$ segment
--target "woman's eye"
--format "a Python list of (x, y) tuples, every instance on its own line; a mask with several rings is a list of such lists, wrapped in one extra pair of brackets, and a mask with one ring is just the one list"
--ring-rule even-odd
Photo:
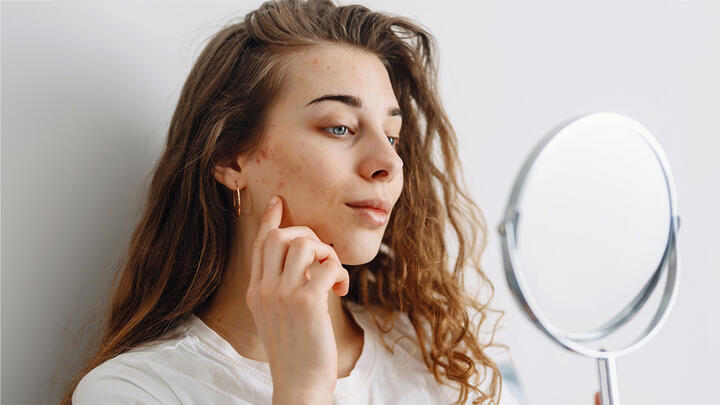
[[(330, 129), (329, 133), (330, 132), (334, 135), (341, 136), (346, 134), (349, 130), (348, 126), (342, 125), (336, 125), (338, 126), (333, 126), (325, 128), (322, 129), (326, 130)], [(339, 131), (335, 130), (337, 129), (342, 129)], [(343, 132), (342, 128), (343, 129), (345, 130)]]
[[(353, 133), (350, 128), (344, 125), (338, 125), (334, 126), (328, 127), (322, 129), (336, 136), (342, 136), (347, 134), (348, 132)], [(388, 136), (387, 138), (390, 142), (391, 146), (396, 147), (399, 141), (399, 137)]]

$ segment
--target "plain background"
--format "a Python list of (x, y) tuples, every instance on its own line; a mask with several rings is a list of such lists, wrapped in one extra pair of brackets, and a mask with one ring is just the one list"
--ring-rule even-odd
[[(508, 344), (531, 404), (590, 404), (598, 385), (595, 362), (562, 349), (535, 329), (512, 299), (502, 273), (499, 239), (496, 231), (514, 178), (528, 152), (547, 131), (569, 118), (597, 111), (619, 112), (635, 118), (653, 133), (667, 154), (676, 182), (682, 226), (679, 236), (681, 273), (679, 294), (668, 320), (657, 336), (638, 351), (617, 360), (621, 397), (626, 404), (716, 403), (717, 365), (720, 361), (717, 291), (720, 286), (718, 251), (720, 143), (720, 1), (488, 1), (466, 2), (408, 0), (404, 1), (361, 1), (370, 8), (405, 15), (425, 25), (437, 38), (440, 49), (440, 88), (449, 115), (457, 132), (468, 186), (487, 218), (489, 242), (482, 264), (496, 285), (494, 307), (507, 310), (497, 339)], [(99, 307), (107, 301), (107, 288), (140, 214), (149, 173), (161, 150), (169, 121), (186, 77), (205, 40), (226, 22), (258, 7), (260, 1), (2, 1), (2, 404), (56, 403), (77, 357), (87, 349), (88, 331), (94, 329)]]

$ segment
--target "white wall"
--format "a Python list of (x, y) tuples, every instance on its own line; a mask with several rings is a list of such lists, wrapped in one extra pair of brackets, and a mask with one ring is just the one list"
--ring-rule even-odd
[[(682, 226), (679, 237), (681, 274), (679, 295), (666, 325), (647, 345), (617, 362), (622, 400), (629, 404), (709, 403), (716, 400), (717, 365), (720, 360), (717, 302), (712, 297), (720, 285), (717, 256), (720, 195), (718, 188), (720, 137), (720, 1), (514, 1), (450, 2), (408, 1), (362, 1), (371, 8), (401, 14), (420, 21), (436, 35), (441, 49), (441, 90), (451, 119), (459, 135), (467, 181), (486, 216), (491, 234), (483, 264), (496, 286), (495, 306), (507, 310), (498, 339), (509, 344), (524, 387), (533, 404), (590, 404), (598, 383), (594, 361), (562, 350), (533, 327), (512, 299), (502, 273), (499, 241), (496, 231), (513, 179), (527, 153), (547, 131), (568, 118), (596, 111), (621, 112), (639, 121), (653, 133), (666, 152), (676, 181)], [(229, 19), (258, 7), (259, 1), (148, 2), (99, 0), (95, 1), (2, 1), (2, 404), (56, 403), (75, 358), (86, 349), (88, 335), (97, 320), (97, 306), (106, 302), (108, 285), (140, 212), (144, 188), (162, 145), (181, 86), (204, 41)]]

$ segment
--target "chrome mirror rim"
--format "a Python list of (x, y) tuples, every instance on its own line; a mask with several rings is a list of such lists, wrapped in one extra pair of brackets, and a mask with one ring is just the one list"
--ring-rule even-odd
[[(678, 275), (676, 239), (680, 223), (677, 208), (674, 182), (667, 159), (659, 144), (646, 128), (628, 117), (614, 113), (601, 112), (586, 115), (567, 121), (553, 130), (539, 142), (526, 159), (516, 179), (506, 207), (504, 218), (497, 228), (501, 236), (505, 274), (512, 293), (520, 303), (527, 316), (548, 336), (567, 349), (583, 355), (600, 359), (609, 359), (632, 352), (642, 346), (656, 334), (667, 318), (676, 298), (678, 287)], [(650, 281), (645, 285), (636, 298), (617, 315), (594, 332), (578, 334), (565, 332), (554, 326), (543, 314), (535, 303), (522, 276), (521, 267), (517, 259), (516, 229), (519, 214), (517, 208), (528, 173), (545, 146), (570, 126), (583, 120), (606, 117), (621, 121), (634, 128), (637, 132), (652, 149), (663, 171), (670, 207), (670, 223), (667, 242), (661, 262)], [(646, 329), (636, 340), (622, 348), (610, 350), (589, 348), (582, 345), (581, 341), (593, 340), (611, 333), (630, 319), (640, 310), (665, 271), (667, 270), (665, 289), (657, 311)]]

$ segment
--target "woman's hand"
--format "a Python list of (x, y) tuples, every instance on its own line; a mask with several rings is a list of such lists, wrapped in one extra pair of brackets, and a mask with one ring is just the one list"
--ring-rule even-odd
[(274, 388), (273, 403), (331, 403), (337, 379), (337, 348), (328, 309), (328, 294), (331, 289), (339, 296), (346, 295), (349, 287), (349, 276), (332, 247), (320, 241), (314, 232), (307, 227), (301, 226), (279, 228), (283, 211), (283, 203), (279, 197), (275, 197), (278, 202), (264, 213), (252, 251), (251, 277), (246, 297), (246, 302), (254, 318), (257, 330), (268, 357)]

